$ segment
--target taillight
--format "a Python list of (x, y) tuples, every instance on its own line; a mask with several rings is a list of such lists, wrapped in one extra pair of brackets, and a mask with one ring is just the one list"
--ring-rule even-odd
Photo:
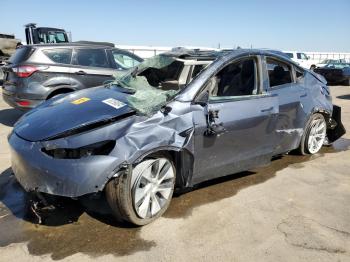
[(24, 100), (20, 101), (18, 101), (17, 104), (24, 107), (30, 106), (31, 102), (30, 104), (30, 101)]
[(21, 78), (25, 78), (30, 76), (37, 71), (49, 68), (46, 66), (35, 66), (23, 65), (25, 66), (20, 66), (12, 68), (12, 70), (17, 76)]

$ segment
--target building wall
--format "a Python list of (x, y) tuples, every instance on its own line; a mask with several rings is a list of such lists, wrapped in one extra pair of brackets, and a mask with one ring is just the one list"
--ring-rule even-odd
[(309, 56), (311, 60), (320, 61), (326, 59), (345, 59), (350, 62), (350, 53), (346, 53), (330, 52), (303, 52), (308, 56)]

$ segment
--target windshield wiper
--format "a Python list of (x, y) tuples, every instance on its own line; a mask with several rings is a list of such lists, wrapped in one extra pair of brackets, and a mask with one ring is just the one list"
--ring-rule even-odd
[(118, 84), (120, 83), (111, 83), (107, 85), (105, 85), (105, 88), (113, 89), (112, 88), (117, 91), (128, 94), (134, 94), (136, 91), (132, 89), (126, 88), (128, 87), (124, 87), (120, 85)]

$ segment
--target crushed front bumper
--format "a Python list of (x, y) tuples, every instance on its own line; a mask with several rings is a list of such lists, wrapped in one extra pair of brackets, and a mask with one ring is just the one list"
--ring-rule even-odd
[(11, 155), (12, 169), (17, 179), (24, 189), (29, 192), (34, 191), (60, 196), (73, 197), (78, 197), (87, 194), (102, 191), (109, 178), (115, 174), (118, 160), (116, 157), (106, 156), (91, 156), (79, 159), (55, 159), (42, 152), (43, 147), (41, 142), (33, 142), (27, 141), (21, 138), (16, 134), (12, 133), (9, 138), (9, 142), (11, 150)]
[(335, 141), (345, 134), (346, 132), (341, 120), (341, 107), (334, 105), (333, 106), (332, 119), (335, 123), (334, 122), (335, 126), (333, 128), (327, 129), (327, 137), (329, 142), (331, 143)]

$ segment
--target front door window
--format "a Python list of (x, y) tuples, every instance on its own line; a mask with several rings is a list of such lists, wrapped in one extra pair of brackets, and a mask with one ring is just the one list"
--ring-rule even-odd
[(223, 68), (218, 74), (211, 79), (209, 89), (210, 99), (216, 100), (224, 98), (243, 96), (256, 95), (257, 93), (256, 68), (254, 59), (245, 59), (240, 61), (232, 63)]

